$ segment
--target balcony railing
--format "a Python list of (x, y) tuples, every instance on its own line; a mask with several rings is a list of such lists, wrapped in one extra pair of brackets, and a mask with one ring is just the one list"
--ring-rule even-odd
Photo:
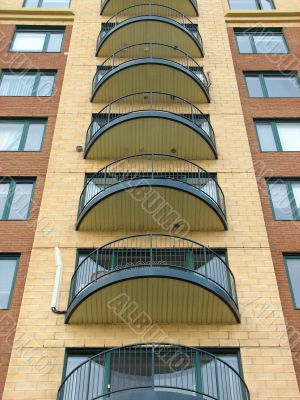
[(146, 235), (139, 235), (127, 237), (108, 244), (90, 253), (77, 267), (71, 281), (71, 285), (69, 301), (69, 306), (73, 300), (89, 286), (111, 274), (118, 274), (118, 272), (126, 270), (128, 271), (140, 268), (142, 277), (146, 268), (163, 268), (184, 271), (188, 273), (194, 274), (217, 286), (229, 296), (237, 306), (237, 296), (234, 276), (226, 262), (214, 251), (196, 242), (175, 236), (169, 235), (150, 234)]
[(177, 115), (190, 121), (197, 127), (202, 129), (215, 146), (216, 147), (214, 131), (207, 117), (195, 106), (189, 102), (179, 97), (159, 92), (143, 92), (139, 93), (135, 93), (118, 99), (105, 106), (94, 118), (87, 131), (86, 147), (97, 133), (110, 123), (119, 118), (126, 115), (139, 113), (140, 112), (163, 112)]
[(100, 399), (123, 400), (137, 400), (143, 398), (160, 400), (179, 399), (185, 400), (196, 398), (200, 400), (250, 400), (250, 395), (247, 387), (239, 373), (226, 362), (202, 349), (173, 345), (151, 343), (125, 347), (104, 351), (86, 361), (76, 368), (66, 377), (59, 390), (57, 400), (93, 400)]
[(203, 48), (203, 42), (197, 26), (188, 18), (183, 14), (172, 8), (166, 6), (154, 4), (138, 4), (140, 5), (135, 5), (122, 10), (109, 19), (106, 23), (102, 24), (102, 28), (97, 40), (97, 53), (102, 43), (108, 33), (109, 32), (121, 23), (129, 19), (136, 17), (144, 17), (148, 16), (161, 17), (169, 19), (178, 23), (194, 37), (197, 41), (200, 47)]
[(159, 43), (142, 43), (137, 45), (128, 46), (115, 53), (107, 59), (104, 62), (98, 69), (93, 80), (93, 92), (95, 91), (99, 83), (105, 76), (108, 73), (124, 63), (135, 60), (148, 59), (160, 59), (167, 60), (180, 65), (194, 74), (196, 78), (202, 82), (208, 91), (211, 83), (204, 73), (202, 67), (191, 57), (186, 53), (174, 47)]
[(194, 163), (178, 157), (162, 154), (154, 154), (143, 154), (127, 157), (114, 162), (108, 165), (95, 174), (86, 184), (80, 197), (79, 210), (79, 215), (89, 203), (98, 195), (115, 185), (124, 183), (128, 181), (138, 180), (143, 181), (141, 185), (156, 179), (160, 179), (178, 181), (194, 187), (209, 197), (218, 207), (225, 217), (226, 212), (224, 195), (215, 178), (209, 173)]

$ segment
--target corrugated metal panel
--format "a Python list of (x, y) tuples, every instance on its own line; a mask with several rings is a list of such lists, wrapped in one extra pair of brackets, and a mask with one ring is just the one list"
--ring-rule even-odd
[[(149, 323), (149, 317), (153, 322), (162, 323), (201, 323), (206, 324), (221, 323), (232, 324), (236, 323), (236, 319), (229, 307), (216, 295), (201, 287), (182, 281), (173, 279), (151, 278), (142, 278), (127, 281), (110, 286), (97, 292), (80, 304), (71, 317), (70, 323), (75, 324), (92, 323), (96, 324), (105, 323), (128, 323), (145, 324)], [(128, 301), (109, 303), (113, 300), (118, 298), (121, 294), (126, 294)], [(114, 312), (112, 309), (108, 304), (114, 304)], [(149, 316), (145, 320), (145, 315)]]
[(165, 22), (153, 21), (148, 21), (140, 20), (142, 21), (127, 24), (110, 35), (109, 33), (101, 48), (99, 56), (104, 57), (108, 57), (117, 51), (126, 46), (144, 42), (151, 43), (160, 43), (162, 42), (173, 47), (177, 46), (179, 49), (183, 50), (191, 56), (196, 57), (201, 57), (200, 51), (194, 40), (190, 36), (184, 28), (178, 28), (175, 26)]

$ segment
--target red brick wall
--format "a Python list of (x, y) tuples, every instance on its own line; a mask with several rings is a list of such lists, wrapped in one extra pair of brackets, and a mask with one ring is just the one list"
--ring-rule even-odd
[(256, 135), (253, 119), (258, 118), (300, 118), (300, 99), (252, 99), (248, 97), (242, 71), (285, 70), (296, 70), (300, 78), (300, 28), (285, 28), (284, 32), (290, 51), (290, 55), (243, 55), (238, 53), (234, 35), (232, 27), (228, 31), (239, 89), (249, 141), (255, 168), (266, 225), (283, 309), (288, 329), (293, 357), (299, 385), (300, 385), (300, 310), (295, 310), (293, 304), (282, 254), (288, 252), (300, 252), (300, 221), (274, 221), (266, 184), (266, 178), (273, 177), (300, 177), (300, 152), (282, 153), (261, 153)]
[[(44, 184), (56, 118), (67, 57), (64, 53), (68, 51), (71, 33), (71, 27), (67, 27), (62, 52), (57, 54), (37, 53), (9, 53), (8, 49), (15, 27), (11, 25), (1, 25), (0, 32), (0, 69), (50, 69), (57, 70), (56, 88), (54, 96), (50, 98), (20, 97), (0, 97), (0, 117), (48, 117), (47, 127), (41, 152), (32, 153), (6, 152), (0, 152), (0, 177), (6, 176), (11, 177), (36, 177), (36, 183), (30, 216), (28, 221), (0, 221), (0, 253), (20, 253), (20, 262), (15, 284), (10, 310), (0, 310), (0, 399), (2, 394), (9, 362), (14, 333), (18, 318), (34, 235)], [(45, 230), (51, 229), (50, 221), (44, 221)]]

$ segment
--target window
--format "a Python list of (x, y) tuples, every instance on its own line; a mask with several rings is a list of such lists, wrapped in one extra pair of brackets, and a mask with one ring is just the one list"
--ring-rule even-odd
[(240, 53), (269, 54), (285, 54), (289, 52), (287, 46), (282, 30), (273, 30), (265, 29), (260, 31), (242, 30), (236, 30), (235, 33), (239, 51)]
[(268, 187), (272, 205), (273, 209), (274, 216), (276, 220), (300, 220), (300, 180), (294, 179), (273, 179), (268, 181)]
[(300, 151), (300, 120), (290, 121), (280, 120), (276, 121), (255, 121), (255, 124), (260, 146), (262, 152), (279, 152)]
[(15, 120), (0, 120), (0, 151), (40, 151), (42, 146), (43, 139), (46, 127), (46, 120), (23, 120), (19, 119)]
[(31, 205), (31, 201), (33, 193), (34, 185), (34, 181), (31, 179), (9, 179), (4, 179), (0, 180), (0, 220), (24, 220), (28, 219)]
[(0, 309), (8, 309), (10, 305), (13, 289), (19, 261), (19, 256), (15, 255), (0, 255)]
[(17, 28), (17, 29), (14, 35), (10, 51), (21, 52), (60, 52), (62, 47), (62, 43), (64, 34), (64, 29), (59, 29), (51, 28), (51, 30), (36, 29), (24, 28)]
[(229, 5), (231, 9), (240, 10), (254, 9), (263, 10), (274, 9), (275, 7), (273, 1), (274, 0), (229, 0)]
[(24, 2), (23, 7), (34, 8), (69, 8), (71, 0), (24, 0)]
[(3, 71), (0, 77), (0, 96), (42, 96), (52, 96), (54, 87), (56, 72), (36, 71), (29, 72), (25, 71), (19, 71), (11, 72)]
[(300, 254), (296, 254), (298, 255), (288, 255), (284, 256), (284, 260), (286, 268), (291, 292), (295, 308), (300, 309)]
[[(235, 370), (242, 377), (242, 370), (238, 351), (229, 349), (207, 349), (208, 353), (214, 355), (224, 362), (230, 365), (233, 370), (224, 370), (221, 364), (215, 364), (215, 358), (207, 354), (182, 348), (182, 352), (176, 347), (178, 367), (174, 370), (174, 354), (169, 347), (165, 353), (160, 346), (155, 348), (153, 352), (144, 347), (143, 350), (128, 347), (110, 351), (106, 349), (76, 349), (67, 351), (63, 376), (63, 380), (78, 367), (66, 388), (66, 392), (62, 394), (63, 399), (71, 398), (75, 400), (82, 400), (82, 387), (85, 387), (84, 382), (89, 377), (84, 366), (81, 370), (79, 366), (94, 357), (93, 361), (89, 365), (91, 369), (90, 375), (94, 377), (94, 384), (89, 385), (89, 398), (103, 398), (109, 392), (116, 393), (133, 388), (142, 388), (147, 398), (147, 388), (151, 388), (152, 378), (159, 376), (155, 381), (157, 387), (177, 388), (180, 393), (180, 387), (192, 394), (197, 390), (204, 393), (210, 393), (212, 398), (218, 398), (234, 400), (245, 399), (243, 387), (236, 378)], [(162, 370), (160, 356), (164, 361), (164, 367)], [(141, 375), (141, 370), (147, 371), (147, 375)], [(106, 354), (95, 357), (106, 350)], [(224, 384), (224, 376), (226, 376), (227, 384)], [(231, 393), (227, 392), (231, 385)], [(179, 370), (182, 364), (183, 371)]]
[(262, 73), (245, 73), (245, 78), (248, 91), (249, 97), (264, 98), (300, 98), (300, 86), (298, 77), (296, 72), (284, 72)]

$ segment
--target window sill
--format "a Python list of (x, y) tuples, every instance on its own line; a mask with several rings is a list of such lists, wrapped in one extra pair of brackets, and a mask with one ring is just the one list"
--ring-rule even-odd
[(0, 9), (0, 18), (3, 20), (14, 20), (23, 19), (41, 21), (45, 20), (50, 21), (74, 21), (74, 11), (71, 9), (59, 9), (25, 8), (18, 8), (12, 9), (6, 8), (8, 9)]
[(276, 21), (280, 22), (285, 21), (295, 22), (293, 21), (300, 22), (300, 12), (297, 10), (286, 11), (276, 10), (228, 10), (225, 15), (226, 22), (251, 22), (266, 21), (266, 20), (274, 22)]

